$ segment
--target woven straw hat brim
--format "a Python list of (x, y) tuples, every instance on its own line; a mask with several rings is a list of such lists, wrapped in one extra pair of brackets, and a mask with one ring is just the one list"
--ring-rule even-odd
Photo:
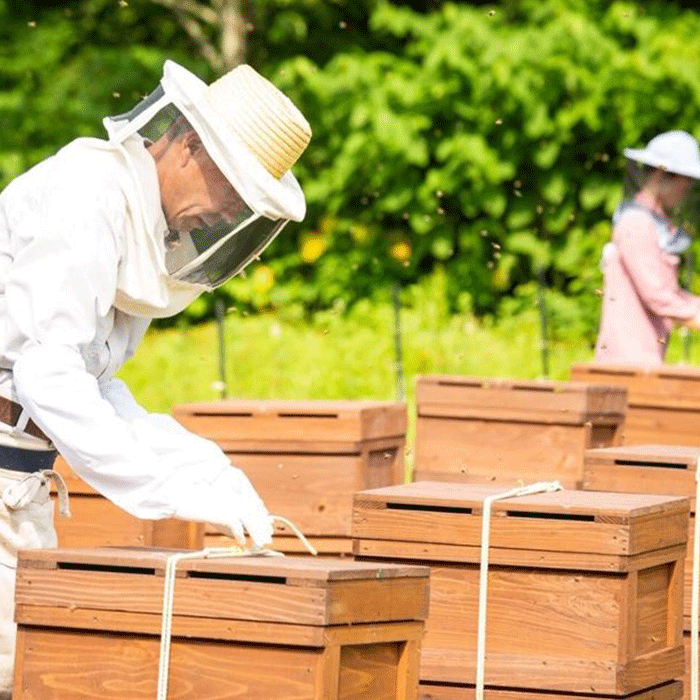
[(307, 121), (293, 103), (278, 88), (248, 65), (244, 64), (237, 67), (211, 84), (206, 91), (206, 99), (217, 112), (228, 128), (257, 159), (274, 178), (279, 179), (294, 165), (310, 141), (311, 129)]

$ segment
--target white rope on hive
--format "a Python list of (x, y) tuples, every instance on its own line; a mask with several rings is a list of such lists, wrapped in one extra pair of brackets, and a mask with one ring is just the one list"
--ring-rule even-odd
[[(166, 562), (163, 593), (162, 618), (157, 691), (157, 700), (167, 700), (168, 683), (170, 666), (170, 654), (172, 631), (172, 622), (174, 599), (174, 589), (178, 564), (185, 560), (205, 558), (217, 558), (255, 556), (284, 556), (284, 554), (270, 549), (253, 547), (246, 548), (237, 545), (230, 547), (211, 547), (196, 551), (178, 552), (168, 557)], [(271, 516), (272, 520), (288, 527), (301, 541), (310, 554), (317, 556), (317, 551), (298, 528), (289, 520), (281, 516)]]
[(506, 499), (538, 493), (562, 490), (561, 484), (557, 481), (550, 482), (538, 482), (487, 496), (483, 503), (480, 556), (480, 571), (478, 609), (476, 675), (475, 700), (484, 700), (484, 677), (487, 610), (488, 578), (491, 508), (493, 502)]

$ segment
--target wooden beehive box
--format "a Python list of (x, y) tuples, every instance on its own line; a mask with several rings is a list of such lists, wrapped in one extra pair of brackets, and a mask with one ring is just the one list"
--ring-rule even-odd
[(660, 444), (697, 446), (700, 432), (700, 368), (670, 365), (653, 369), (644, 369), (628, 366), (601, 365), (593, 363), (578, 363), (571, 367), (571, 379), (581, 381), (624, 387), (628, 392), (628, 407), (622, 437), (622, 444), (634, 445), (643, 444)]
[[(404, 483), (404, 453), (407, 417), (405, 403), (364, 401), (225, 400), (178, 405), (173, 410), (174, 417), (190, 430), (217, 442), (234, 464), (244, 470), (272, 514), (284, 516), (294, 522), (322, 554), (349, 554), (351, 550), (351, 517), (353, 492), (363, 489)], [(272, 547), (284, 552), (302, 552), (299, 540), (282, 526), (278, 526)], [(213, 530), (207, 530), (204, 543), (215, 546), (226, 544), (228, 540)]]
[(697, 462), (700, 457), (700, 447), (691, 447), (679, 445), (627, 445), (616, 447), (587, 450), (585, 456), (583, 489), (593, 491), (612, 491), (687, 496), (690, 500), (691, 517), (689, 521), (688, 547), (685, 568), (684, 601), (684, 629), (690, 629), (691, 588), (692, 584), (693, 540), (695, 500), (695, 482)]
[(429, 480), (510, 483), (557, 479), (567, 488), (579, 488), (582, 479), (584, 449), (618, 444), (626, 406), (625, 390), (618, 387), (604, 387), (578, 382), (560, 382), (540, 380), (514, 380), (442, 375), (419, 376), (416, 381), (416, 402), (417, 410), (414, 481)]
[[(415, 700), (417, 695), (419, 650), (428, 603), (428, 571), (427, 567), (362, 563), (340, 558), (282, 557), (191, 559), (180, 563), (175, 585), (168, 697), (184, 700), (220, 700), (224, 698), (311, 700)], [(151, 700), (155, 697), (160, 643), (164, 567), (171, 550), (106, 548), (90, 550), (38, 550), (20, 552), (16, 592), (17, 648), (13, 700)]]
[(586, 450), (584, 457), (584, 470), (583, 487), (586, 490), (678, 495), (690, 497), (695, 495), (695, 477), (697, 461), (700, 457), (700, 447), (658, 444), (628, 445)]
[[(513, 688), (623, 696), (683, 676), (682, 615), (683, 575), (689, 508), (687, 498), (568, 490), (494, 502), (492, 514), (486, 647), (485, 683), (490, 687), (506, 686)], [(474, 685), (483, 498), (504, 489), (499, 486), (436, 482), (422, 482), (358, 493), (355, 499), (353, 527), (355, 556), (363, 560), (424, 563), (431, 565), (430, 612), (423, 642), (420, 677), (422, 683)]]
[[(61, 474), (68, 489), (71, 518), (63, 517), (55, 506), (54, 520), (59, 546), (69, 548), (112, 546), (149, 546), (167, 548), (201, 549), (204, 541), (204, 528), (202, 524), (173, 519), (155, 520), (142, 520), (129, 514), (101, 495), (76, 475), (63, 458), (58, 456), (52, 468)], [(52, 490), (55, 496), (55, 485)]]
[[(598, 695), (584, 695), (558, 692), (508, 688), (485, 688), (484, 695), (485, 700), (604, 700), (608, 698), (612, 700), (620, 700), (620, 696)], [(469, 686), (434, 683), (421, 683), (419, 687), (419, 700), (476, 700), (475, 686)], [(688, 700), (690, 696), (686, 691), (684, 695), (685, 685), (681, 681), (675, 680), (625, 696), (623, 700)]]

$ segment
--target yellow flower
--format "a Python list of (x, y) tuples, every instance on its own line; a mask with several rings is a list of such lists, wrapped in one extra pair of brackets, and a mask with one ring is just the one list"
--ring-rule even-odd
[(408, 241), (404, 240), (398, 240), (391, 245), (389, 252), (392, 257), (401, 262), (407, 262), (411, 256), (411, 247)]
[(308, 235), (303, 238), (301, 244), (301, 256), (304, 262), (311, 263), (315, 262), (323, 253), (327, 247), (327, 243), (325, 237), (318, 235)]
[(272, 270), (269, 266), (262, 264), (255, 267), (252, 278), (252, 281), (254, 289), (259, 292), (266, 292), (274, 285), (274, 274)]

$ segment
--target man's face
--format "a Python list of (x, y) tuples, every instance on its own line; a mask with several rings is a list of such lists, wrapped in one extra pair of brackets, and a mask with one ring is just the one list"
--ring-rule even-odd
[(187, 131), (176, 138), (171, 144), (172, 152), (169, 159), (166, 176), (161, 180), (161, 202), (166, 221), (170, 230), (186, 233), (196, 228), (212, 227), (221, 217), (231, 223), (237, 214), (246, 206), (234, 189), (208, 155), (195, 132)]

